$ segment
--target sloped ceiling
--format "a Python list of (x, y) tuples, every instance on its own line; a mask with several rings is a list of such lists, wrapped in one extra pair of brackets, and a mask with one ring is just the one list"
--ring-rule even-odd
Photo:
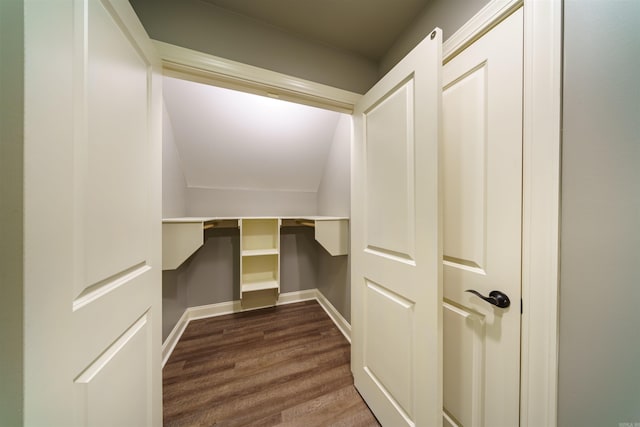
[(164, 99), (174, 132), (174, 136), (182, 167), (188, 187), (198, 188), (300, 191), (315, 192), (318, 188), (340, 114), (316, 108), (187, 81), (164, 77)]

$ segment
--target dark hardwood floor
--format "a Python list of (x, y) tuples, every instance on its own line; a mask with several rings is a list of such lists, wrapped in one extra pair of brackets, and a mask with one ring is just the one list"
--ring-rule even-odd
[(190, 322), (163, 370), (164, 396), (164, 426), (375, 426), (379, 425), (354, 387), (350, 367), (350, 345), (316, 301), (307, 301), (299, 303), (199, 320)]

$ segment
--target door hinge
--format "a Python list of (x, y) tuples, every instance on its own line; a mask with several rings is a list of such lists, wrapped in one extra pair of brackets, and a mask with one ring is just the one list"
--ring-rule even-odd
[(520, 302), (521, 314), (523, 314), (523, 301), (521, 298)]

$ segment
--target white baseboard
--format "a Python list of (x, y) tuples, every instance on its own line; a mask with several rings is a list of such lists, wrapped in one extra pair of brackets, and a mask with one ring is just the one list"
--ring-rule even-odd
[(164, 367), (169, 357), (173, 351), (177, 343), (181, 337), (189, 322), (188, 314), (188, 310), (185, 311), (180, 318), (176, 324), (163, 343), (162, 348), (162, 367)]
[[(188, 324), (192, 320), (207, 318), (246, 311), (242, 309), (241, 302), (237, 300), (214, 304), (192, 307), (188, 307), (183, 314), (162, 345), (162, 367), (164, 367)], [(340, 314), (330, 302), (316, 289), (305, 290), (280, 294), (278, 300), (277, 305), (283, 305), (315, 299), (320, 304), (349, 342), (351, 329), (349, 324)]]
[(188, 307), (185, 311), (188, 315), (188, 321), (235, 313), (242, 311), (240, 300), (235, 301), (231, 301), (214, 304), (191, 307)]
[(316, 298), (318, 302), (325, 311), (333, 321), (337, 327), (347, 340), (351, 344), (351, 327), (349, 323), (321, 292), (316, 289)]
[(317, 289), (309, 289), (305, 290), (292, 292), (280, 294), (278, 300), (277, 305), (283, 305), (287, 304), (300, 302), (308, 300), (316, 299)]

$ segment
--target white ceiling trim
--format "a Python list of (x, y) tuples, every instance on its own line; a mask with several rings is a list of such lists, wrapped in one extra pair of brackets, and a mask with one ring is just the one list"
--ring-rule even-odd
[(362, 95), (348, 91), (237, 62), (159, 41), (153, 41), (162, 60), (164, 75), (197, 82), (284, 100), (349, 114), (353, 112), (353, 106)]

